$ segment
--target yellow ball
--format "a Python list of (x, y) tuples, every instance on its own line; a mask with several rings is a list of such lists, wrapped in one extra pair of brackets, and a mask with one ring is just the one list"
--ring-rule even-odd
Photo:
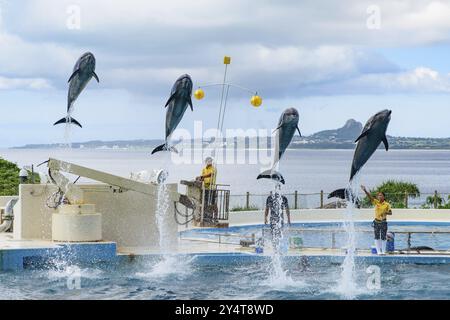
[(256, 108), (261, 106), (263, 102), (263, 100), (260, 96), (256, 95), (252, 97), (251, 102), (252, 106), (256, 107)]
[(199, 89), (195, 91), (194, 95), (197, 100), (202, 100), (205, 96), (205, 92), (201, 89)]

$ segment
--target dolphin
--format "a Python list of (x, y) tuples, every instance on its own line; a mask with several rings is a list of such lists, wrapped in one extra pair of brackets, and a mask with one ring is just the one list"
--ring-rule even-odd
[(167, 108), (166, 117), (166, 133), (165, 144), (159, 146), (153, 150), (152, 155), (158, 152), (165, 151), (169, 151), (178, 152), (174, 147), (168, 147), (168, 141), (170, 137), (173, 133), (181, 121), (189, 105), (193, 112), (192, 94), (193, 86), (192, 78), (186, 74), (178, 78), (173, 87), (171, 93), (171, 95), (165, 106)]
[(292, 140), (297, 130), (302, 137), (299, 127), (299, 114), (296, 108), (289, 108), (284, 111), (281, 116), (276, 131), (277, 133), (275, 139), (276, 144), (275, 147), (275, 157), (273, 163), (272, 169), (262, 172), (257, 178), (258, 180), (263, 178), (267, 179), (271, 179), (279, 182), (285, 185), (285, 181), (281, 173), (278, 172), (274, 169), (275, 167), (281, 159)]
[[(356, 140), (357, 146), (355, 151), (350, 174), (350, 183), (354, 177), (368, 161), (381, 144), (383, 143), (387, 152), (389, 149), (389, 145), (386, 134), (387, 129), (391, 119), (392, 110), (383, 110), (371, 117), (367, 122), (360, 136)], [(345, 189), (338, 189), (330, 194), (329, 198), (336, 197), (353, 201), (356, 197)]]
[(74, 103), (85, 88), (89, 82), (93, 77), (99, 82), (99, 78), (95, 72), (96, 65), (96, 61), (95, 57), (92, 53), (88, 52), (80, 57), (76, 63), (74, 67), (73, 72), (71, 76), (68, 81), (70, 83), (68, 95), (67, 116), (58, 121), (54, 125), (66, 123), (74, 124), (82, 128), (82, 125), (75, 119), (71, 117), (71, 112), (73, 111), (73, 107)]

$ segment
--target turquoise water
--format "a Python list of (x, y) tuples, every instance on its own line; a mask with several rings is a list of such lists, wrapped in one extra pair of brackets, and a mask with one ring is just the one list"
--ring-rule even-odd
[[(337, 288), (341, 270), (339, 265), (326, 264), (310, 265), (294, 262), (283, 265), (288, 271), (289, 281), (279, 282), (270, 278), (270, 273), (266, 263), (236, 263), (224, 265), (197, 263), (195, 258), (191, 260), (183, 259), (161, 264), (173, 269), (162, 271), (157, 258), (109, 266), (87, 266), (81, 267), (80, 289), (70, 290), (66, 284), (71, 272), (66, 269), (56, 270), (30, 270), (20, 273), (0, 273), (0, 299), (139, 299), (143, 300), (166, 299), (192, 299), (196, 300), (209, 299), (343, 299)], [(367, 277), (366, 266), (361, 264), (357, 269), (357, 284), (361, 292), (354, 298), (359, 299), (447, 299), (450, 295), (450, 265), (381, 265), (381, 289), (373, 291), (366, 288)]]
[[(154, 256), (130, 258), (125, 257), (112, 264), (80, 265), (71, 265), (65, 261), (52, 261), (53, 267), (46, 269), (28, 269), (22, 272), (0, 272), (0, 299), (139, 299), (143, 300), (176, 299), (198, 300), (209, 299), (344, 299), (349, 298), (339, 290), (339, 282), (341, 275), (341, 266), (328, 260), (308, 259), (301, 257), (282, 259), (282, 266), (286, 273), (285, 277), (274, 277), (270, 264), (270, 259), (238, 258), (243, 256), (224, 255), (213, 257), (205, 255), (199, 256)], [(367, 288), (369, 263), (357, 263), (356, 273), (357, 291), (353, 299), (447, 299), (450, 295), (450, 265), (384, 264), (380, 260), (372, 265), (380, 268), (380, 288), (375, 290)], [(391, 229), (414, 230), (449, 230), (449, 224), (390, 223)], [(437, 249), (450, 248), (450, 238), (446, 236), (435, 237), (432, 243), (430, 239), (417, 237), (412, 244), (433, 246)], [(248, 234), (260, 231), (262, 226), (253, 226), (218, 230), (214, 232)], [(317, 233), (313, 233), (303, 240), (318, 245), (326, 242), (330, 239)], [(358, 247), (364, 247), (371, 244), (371, 233), (362, 233), (358, 238)], [(336, 224), (307, 224), (300, 227), (328, 230), (336, 228)], [(198, 230), (196, 235), (204, 238), (212, 230)], [(356, 225), (359, 231), (367, 230), (370, 226), (365, 223)], [(399, 238), (397, 246), (402, 247), (405, 243)], [(196, 236), (191, 232), (188, 236)]]

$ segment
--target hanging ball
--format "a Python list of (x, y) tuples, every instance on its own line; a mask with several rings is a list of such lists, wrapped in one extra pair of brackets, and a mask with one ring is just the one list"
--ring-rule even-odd
[(251, 102), (252, 106), (256, 107), (256, 108), (261, 106), (263, 102), (262, 98), (260, 96), (256, 95), (252, 97)]
[(199, 89), (195, 91), (194, 95), (197, 100), (202, 100), (205, 96), (205, 92), (201, 89)]

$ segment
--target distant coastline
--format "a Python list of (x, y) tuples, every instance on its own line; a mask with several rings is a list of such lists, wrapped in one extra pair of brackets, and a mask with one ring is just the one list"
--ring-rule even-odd
[[(350, 118), (344, 126), (338, 129), (321, 131), (309, 136), (303, 137), (295, 137), (289, 149), (314, 149), (318, 150), (323, 149), (353, 149), (355, 146), (354, 140), (358, 137), (362, 130), (362, 124)], [(100, 140), (83, 142), (75, 142), (70, 145), (74, 149), (85, 149), (126, 150), (143, 150), (152, 149), (163, 143), (163, 140), (154, 139), (150, 140), (138, 139), (140, 140), (127, 140), (105, 141)], [(433, 138), (411, 137), (398, 137), (388, 136), (388, 140), (390, 145), (390, 149), (403, 150), (450, 150), (450, 138)], [(243, 149), (254, 148), (260, 145), (260, 140), (254, 141), (258, 138), (234, 138), (234, 147), (238, 149)], [(68, 144), (60, 143), (53, 144), (31, 144), (10, 148), (11, 149), (55, 149), (66, 148)], [(191, 141), (187, 143), (185, 141), (183, 145), (192, 144), (199, 148), (209, 144), (198, 141)], [(264, 148), (270, 147), (270, 142), (265, 141)], [(271, 140), (268, 138), (262, 138), (267, 140)]]

